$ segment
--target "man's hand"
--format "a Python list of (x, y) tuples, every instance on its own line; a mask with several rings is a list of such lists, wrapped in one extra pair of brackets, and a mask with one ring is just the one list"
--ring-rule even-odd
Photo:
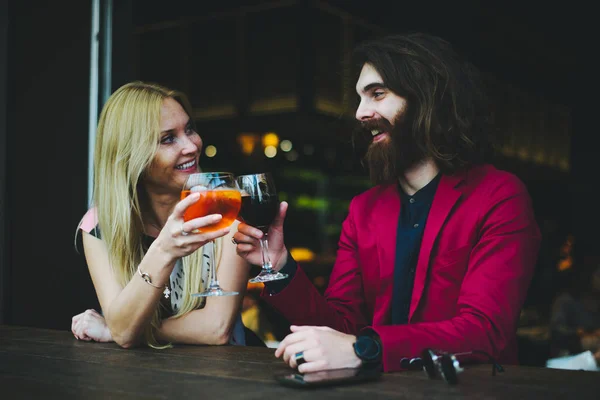
[[(275, 353), (275, 357), (282, 357), (284, 362), (293, 368), (297, 367), (299, 372), (303, 373), (320, 371), (333, 369), (358, 367), (363, 363), (356, 355), (352, 346), (356, 340), (355, 336), (342, 333), (328, 327), (312, 326), (298, 326), (292, 325), (290, 328), (292, 333), (285, 337), (278, 347)], [(299, 366), (296, 365), (295, 354), (302, 352), (305, 362)]]
[(72, 332), (76, 339), (86, 341), (109, 342), (113, 341), (112, 336), (104, 318), (96, 311), (92, 309), (89, 309), (84, 312), (73, 317), (72, 320)]
[[(262, 265), (262, 257), (261, 248), (259, 240), (264, 234), (261, 230), (241, 222), (238, 226), (238, 231), (234, 234), (233, 238), (236, 244), (236, 250), (237, 254), (251, 264), (256, 265)], [(269, 256), (275, 270), (280, 270), (285, 264), (287, 260), (287, 250), (284, 243), (284, 235), (283, 226), (288, 206), (288, 202), (280, 202), (279, 211), (269, 228), (268, 235), (268, 242)]]

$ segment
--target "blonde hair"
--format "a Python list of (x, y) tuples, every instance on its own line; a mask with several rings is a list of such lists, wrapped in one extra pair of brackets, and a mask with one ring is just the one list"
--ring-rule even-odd
[[(121, 285), (126, 286), (134, 275), (145, 253), (143, 241), (145, 221), (144, 207), (147, 207), (141, 178), (152, 162), (159, 146), (160, 138), (160, 110), (165, 99), (171, 98), (180, 103), (187, 114), (191, 117), (192, 111), (186, 97), (181, 93), (156, 84), (137, 81), (126, 84), (114, 92), (103, 107), (98, 124), (94, 157), (94, 169), (93, 202), (97, 209), (98, 223), (102, 237), (107, 247), (111, 266)], [(202, 260), (203, 248), (182, 259), (185, 273), (182, 302), (175, 315), (177, 317), (203, 306), (203, 298), (192, 297), (191, 293), (202, 290)], [(157, 342), (155, 334), (160, 324), (162, 311), (160, 302), (155, 311), (150, 325), (146, 328), (145, 337), (147, 344), (152, 347), (163, 348), (171, 345), (162, 346)], [(217, 239), (215, 246), (216, 259), (210, 262), (217, 262), (220, 258), (221, 242)]]

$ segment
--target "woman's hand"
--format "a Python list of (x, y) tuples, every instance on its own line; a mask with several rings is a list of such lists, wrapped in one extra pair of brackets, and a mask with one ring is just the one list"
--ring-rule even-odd
[(113, 340), (112, 336), (104, 318), (96, 311), (92, 309), (89, 309), (84, 312), (77, 315), (72, 318), (72, 324), (71, 329), (76, 339), (87, 341), (108, 342), (112, 342)]
[(191, 205), (197, 201), (200, 197), (198, 193), (192, 193), (177, 204), (172, 213), (167, 220), (158, 237), (153, 244), (165, 253), (169, 255), (172, 260), (179, 259), (192, 253), (207, 243), (217, 238), (224, 236), (231, 231), (229, 227), (217, 230), (213, 232), (196, 233), (192, 233), (194, 230), (212, 225), (220, 221), (223, 217), (219, 214), (214, 214), (198, 218), (185, 222), (183, 218), (186, 209)]
[[(236, 246), (236, 250), (237, 254), (251, 264), (256, 265), (262, 265), (262, 260), (261, 249), (259, 239), (264, 235), (261, 230), (241, 222), (238, 226), (238, 230), (233, 236)], [(275, 270), (281, 269), (285, 264), (287, 260), (287, 250), (284, 243), (284, 238), (283, 225), (288, 206), (288, 202), (280, 202), (279, 212), (270, 226), (268, 233), (268, 243), (269, 255)]]

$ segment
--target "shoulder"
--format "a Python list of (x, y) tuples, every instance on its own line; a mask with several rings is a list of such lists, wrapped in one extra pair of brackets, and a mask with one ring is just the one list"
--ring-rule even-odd
[(490, 165), (485, 165), (468, 170), (464, 185), (458, 189), (462, 192), (461, 208), (469, 213), (477, 216), (484, 226), (503, 226), (507, 230), (509, 222), (516, 223), (512, 227), (516, 232), (525, 229), (530, 229), (531, 236), (539, 239), (540, 235), (535, 216), (532, 199), (525, 184), (515, 174), (498, 169)]
[(351, 208), (353, 204), (360, 207), (368, 206), (374, 204), (375, 202), (382, 201), (399, 197), (397, 185), (392, 183), (390, 184), (384, 184), (375, 186), (357, 195), (352, 199), (351, 204)]
[(98, 228), (98, 224), (97, 211), (96, 207), (91, 207), (86, 213), (83, 217), (80, 224), (80, 229), (87, 233), (93, 234)]
[(505, 197), (513, 195), (523, 194), (527, 194), (527, 188), (521, 179), (514, 174), (510, 172), (498, 169), (492, 165), (486, 164), (487, 165), (475, 166), (465, 172), (465, 189), (479, 193), (490, 198)]

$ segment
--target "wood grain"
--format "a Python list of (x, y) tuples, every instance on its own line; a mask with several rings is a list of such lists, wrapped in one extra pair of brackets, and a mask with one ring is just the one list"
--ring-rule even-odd
[(471, 365), (459, 376), (460, 384), (451, 387), (441, 380), (430, 380), (420, 371), (385, 374), (381, 381), (311, 390), (301, 390), (283, 387), (273, 380), (273, 374), (291, 372), (281, 360), (274, 358), (274, 349), (230, 346), (178, 346), (164, 350), (155, 350), (147, 348), (123, 349), (113, 343), (78, 342), (70, 332), (0, 325), (0, 387), (10, 393), (9, 398), (78, 398), (153, 399), (184, 398), (225, 399), (313, 399), (315, 395), (330, 399), (463, 399), (556, 399), (576, 397), (580, 399), (598, 399), (600, 395), (600, 374), (595, 372), (556, 370), (529, 367), (505, 366), (506, 372), (492, 377), (490, 365)]

